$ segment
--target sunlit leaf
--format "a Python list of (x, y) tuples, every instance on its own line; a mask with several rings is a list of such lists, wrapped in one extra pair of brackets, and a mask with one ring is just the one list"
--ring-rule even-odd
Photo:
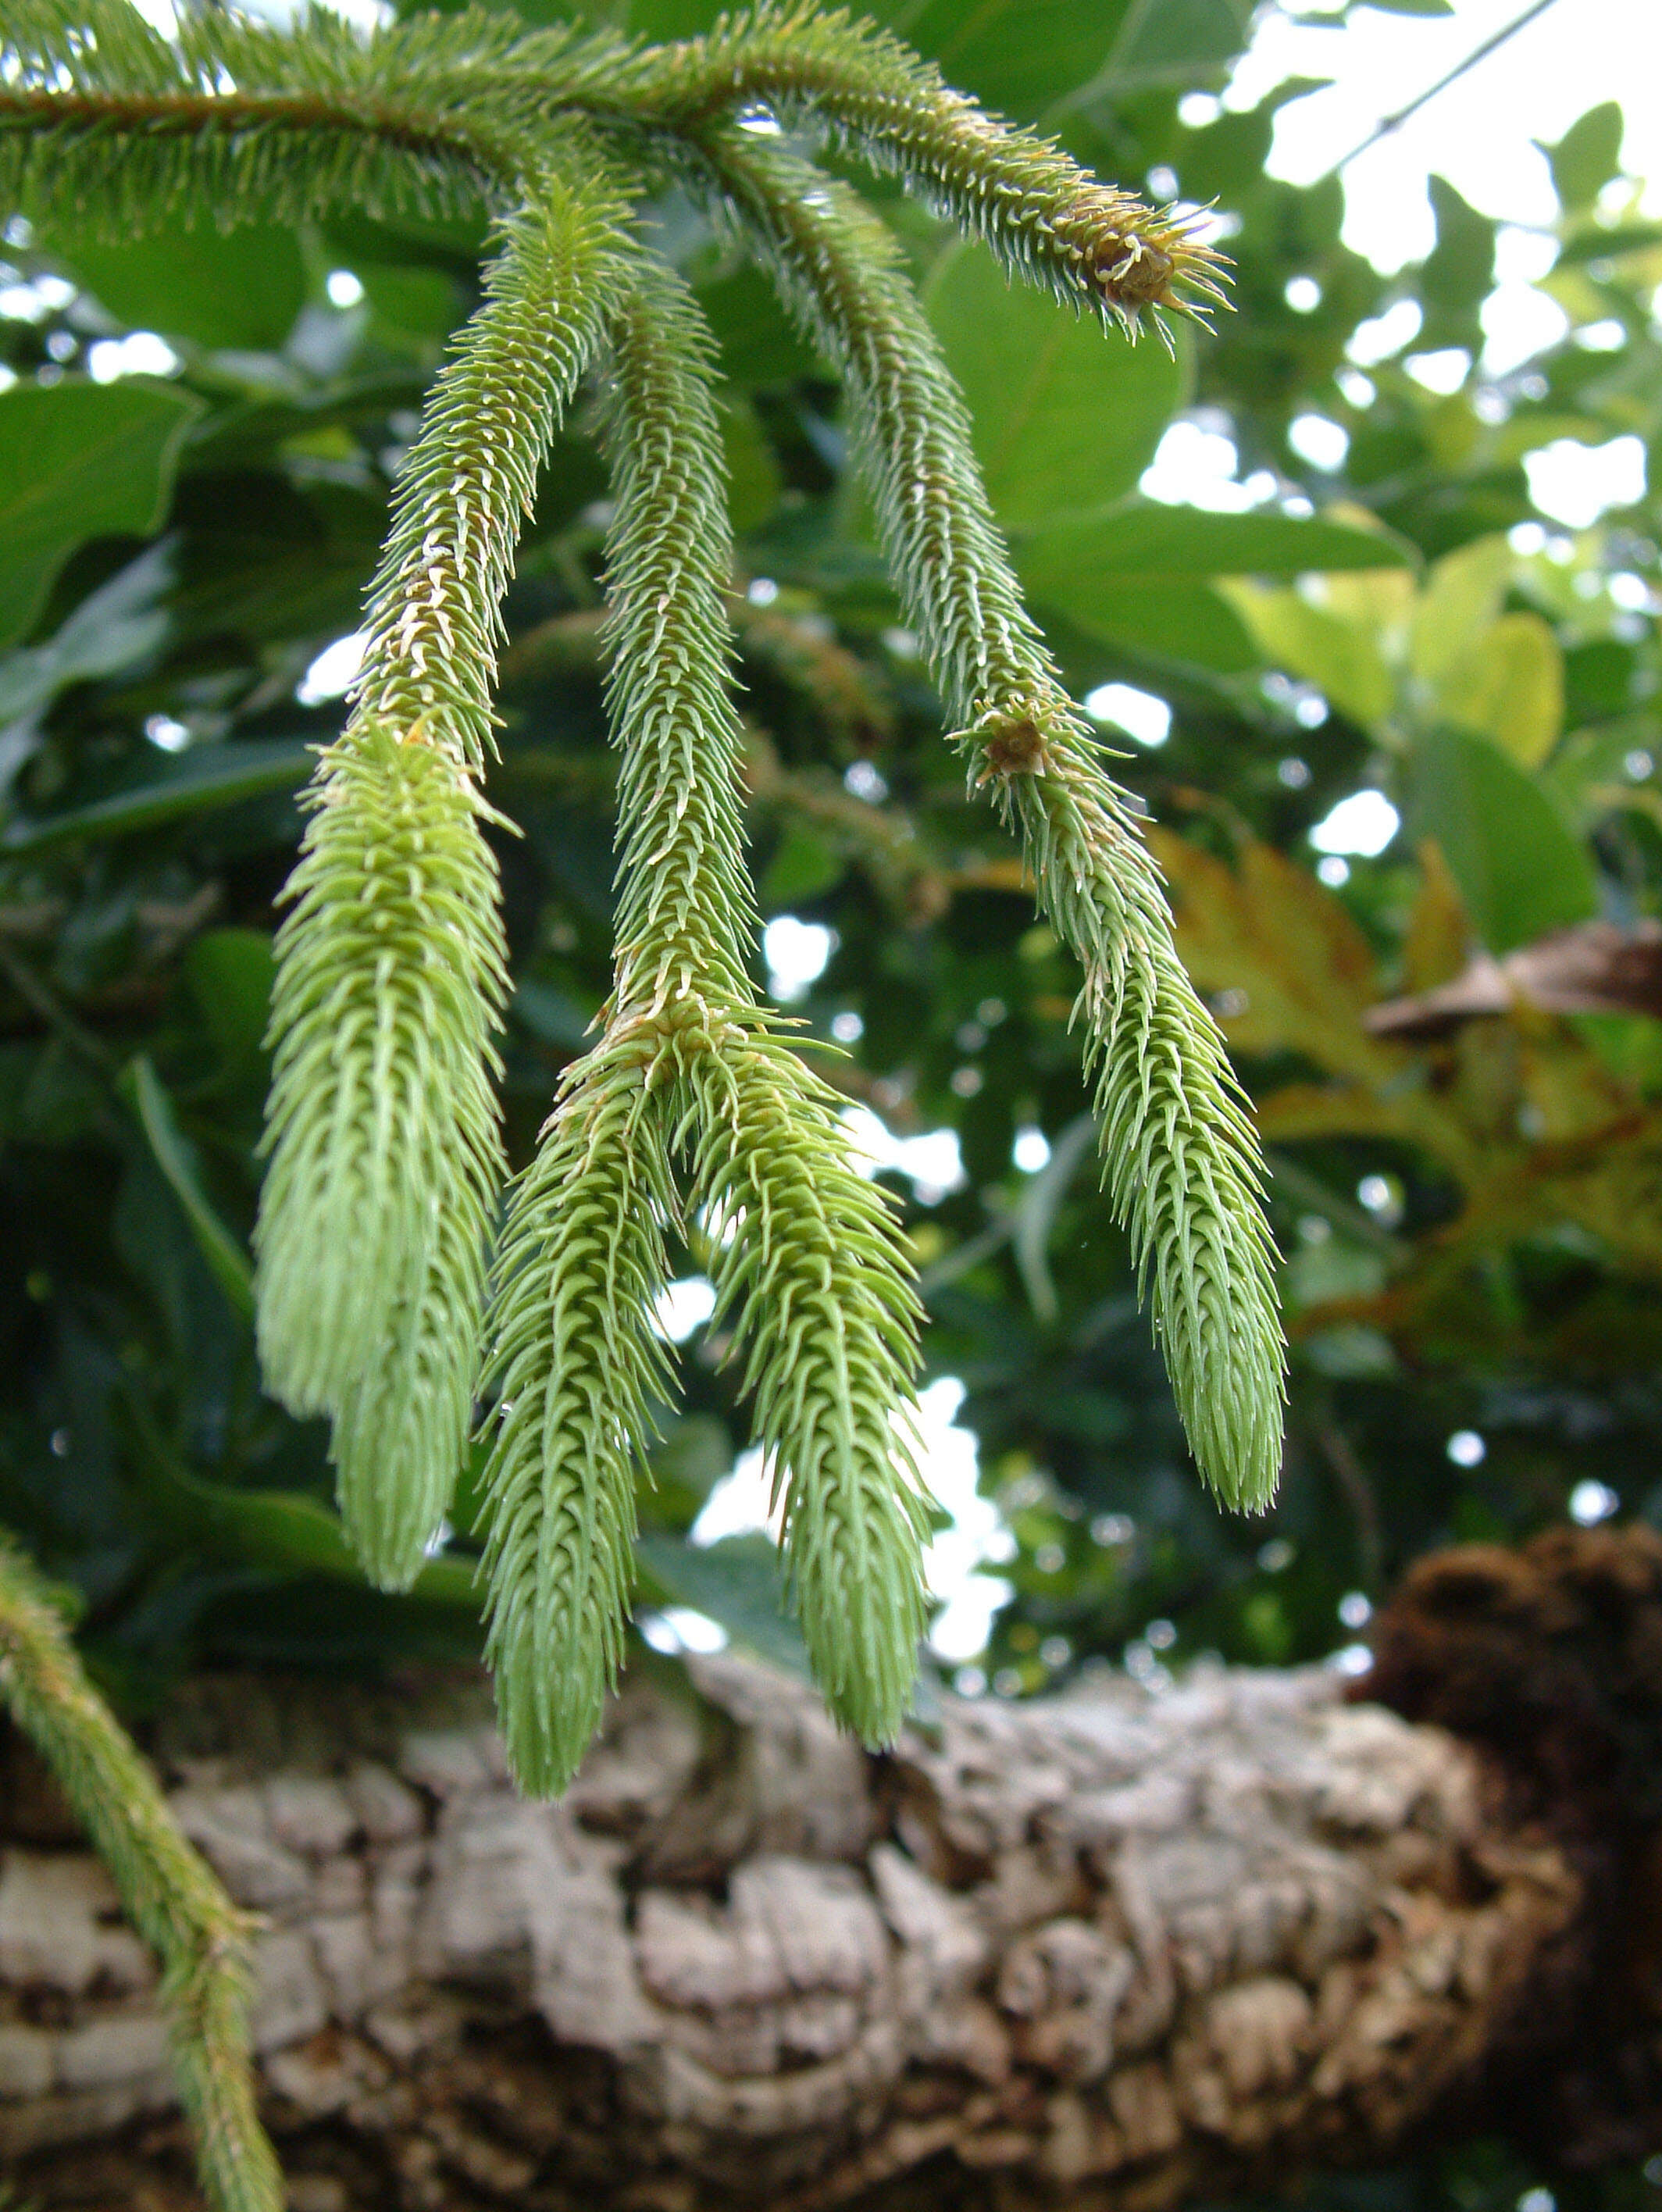
[(1499, 614), (1515, 560), (1504, 536), (1497, 534), (1476, 539), (1435, 563), (1428, 571), (1414, 611), (1410, 641), (1410, 665), (1415, 676), (1435, 683)]
[(1506, 615), (1471, 637), (1464, 652), (1456, 654), (1445, 667), (1438, 690), (1439, 706), (1447, 720), (1490, 738), (1524, 769), (1538, 768), (1551, 750), (1563, 722), (1563, 657), (1554, 633), (1539, 615), (1521, 611)]
[(1395, 682), (1383, 655), (1376, 629), (1314, 604), (1294, 590), (1270, 590), (1235, 581), (1224, 587), (1232, 605), (1250, 629), (1267, 662), (1314, 684), (1340, 712), (1365, 727), (1374, 727), (1389, 716), (1395, 697)]

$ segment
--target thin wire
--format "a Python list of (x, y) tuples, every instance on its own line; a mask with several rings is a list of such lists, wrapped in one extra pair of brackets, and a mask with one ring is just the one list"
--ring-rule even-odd
[(1513, 21), (1500, 28), (1446, 74), (1400, 109), (1380, 121), (1371, 133), (1329, 169), (1327, 175), (1337, 175), (1367, 151), (1394, 132), (1420, 110), (1554, 5), (1556, 0), (1538, 0)]

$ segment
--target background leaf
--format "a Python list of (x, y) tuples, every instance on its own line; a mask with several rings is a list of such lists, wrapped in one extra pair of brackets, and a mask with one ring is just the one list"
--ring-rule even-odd
[(282, 347), (306, 298), (306, 282), (300, 241), (294, 230), (247, 223), (224, 231), (204, 210), (201, 220), (110, 240), (54, 222), (44, 228), (43, 241), (51, 253), (126, 329), (148, 329), (206, 348), (274, 353)]
[(69, 381), (50, 387), (20, 386), (0, 393), (0, 648), (26, 635), (69, 553), (88, 539), (112, 534), (146, 535), (160, 526), (184, 438), (202, 408), (190, 394), (136, 380), (106, 386)]
[(1597, 910), (1597, 893), (1588, 855), (1540, 787), (1489, 739), (1443, 726), (1424, 736), (1416, 746), (1413, 766), (1413, 806), (1421, 833), (1435, 837), (1479, 934), (1490, 951), (1500, 954), (1591, 915)]
[(965, 244), (944, 255), (926, 288), (927, 309), (970, 408), (976, 449), (999, 520), (1010, 529), (1046, 524), (1061, 514), (1102, 508), (1131, 489), (1150, 459), (1187, 382), (1187, 349), (1175, 362), (1147, 336), (1138, 345), (1087, 319), (1058, 312), (1048, 295), (1010, 282), (985, 250)]

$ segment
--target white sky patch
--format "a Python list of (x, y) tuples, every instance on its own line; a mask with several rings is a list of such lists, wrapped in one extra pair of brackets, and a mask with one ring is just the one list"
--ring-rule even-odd
[(1631, 506), (1644, 496), (1646, 489), (1646, 451), (1637, 435), (1625, 435), (1593, 447), (1567, 438), (1556, 440), (1523, 459), (1532, 503), (1538, 510), (1572, 528), (1588, 528), (1610, 509)]
[[(1005, 1564), (1015, 1556), (1016, 1540), (995, 1502), (979, 1494), (978, 1445), (973, 1432), (955, 1425), (967, 1391), (956, 1377), (943, 1377), (924, 1389), (918, 1400), (918, 1463), (929, 1492), (950, 1516), (950, 1524), (931, 1543), (925, 1560), (930, 1592), (940, 1608), (931, 1632), (930, 1643), (937, 1657), (954, 1665), (974, 1658), (986, 1648), (993, 1615), (1013, 1595), (1008, 1580), (984, 1570)], [(769, 1510), (770, 1484), (761, 1449), (753, 1448), (740, 1455), (731, 1473), (713, 1486), (689, 1534), (695, 1545), (707, 1546), (732, 1536), (763, 1533), (778, 1541), (779, 1527)]]
[(138, 331), (120, 338), (106, 338), (95, 341), (87, 350), (87, 369), (94, 383), (109, 384), (130, 375), (167, 376), (176, 372), (181, 365), (179, 356), (157, 333)]
[(316, 705), (343, 696), (356, 678), (369, 642), (367, 632), (355, 632), (337, 639), (318, 653), (309, 665), (295, 691), (296, 700), (304, 706)]
[(1464, 348), (1447, 348), (1407, 356), (1404, 363), (1405, 372), (1422, 387), (1441, 396), (1448, 396), (1460, 389), (1471, 371), (1471, 356)]
[(1244, 512), (1273, 496), (1277, 485), (1268, 471), (1257, 473), (1244, 483), (1235, 481), (1240, 456), (1234, 441), (1225, 431), (1201, 422), (1180, 418), (1164, 432), (1154, 458), (1139, 481), (1143, 494), (1165, 505), (1188, 505), (1218, 512)]
[(1108, 683), (1097, 687), (1087, 695), (1083, 702), (1087, 714), (1095, 722), (1118, 729), (1146, 748), (1154, 749), (1164, 744), (1168, 738), (1173, 718), (1169, 704), (1156, 696), (1123, 683)]
[(1288, 430), (1288, 442), (1294, 451), (1317, 470), (1331, 474), (1342, 467), (1348, 454), (1350, 441), (1348, 431), (1329, 418), (1315, 413), (1304, 413), (1294, 418)]
[(671, 1607), (641, 1615), (638, 1623), (642, 1637), (652, 1649), (671, 1657), (688, 1652), (707, 1656), (725, 1650), (730, 1639), (725, 1630), (713, 1619), (690, 1607)]
[[(384, 0), (320, 0), (320, 3), (364, 34), (391, 24), (396, 18), (396, 10)], [(240, 10), (282, 28), (297, 21), (305, 14), (306, 0), (237, 0)]]
[(361, 279), (350, 269), (340, 268), (330, 272), (325, 281), (325, 289), (331, 303), (340, 310), (349, 309), (361, 303), (365, 295), (364, 287)]
[(1037, 1174), (1047, 1165), (1052, 1155), (1052, 1147), (1042, 1129), (1032, 1124), (1017, 1128), (1012, 1147), (1013, 1164), (1019, 1171), (1025, 1174)]
[(1619, 1494), (1608, 1485), (1596, 1479), (1585, 1479), (1572, 1488), (1568, 1500), (1568, 1510), (1571, 1518), (1580, 1526), (1594, 1526), (1619, 1511), (1621, 1503)]
[(912, 1181), (919, 1203), (931, 1206), (964, 1186), (966, 1179), (957, 1131), (945, 1127), (903, 1137), (895, 1134), (874, 1111), (860, 1104), (844, 1108), (839, 1118), (850, 1134), (855, 1161), (871, 1175), (885, 1169), (897, 1170)]
[[(1430, 172), (1441, 173), (1480, 211), (1523, 224), (1550, 226), (1557, 213), (1547, 161), (1533, 141), (1555, 142), (1589, 107), (1616, 95), (1626, 115), (1625, 166), (1651, 180), (1648, 205), (1662, 204), (1662, 70), (1637, 61), (1659, 51), (1656, 0), (1561, 0), (1345, 169), (1344, 241), (1387, 273), (1423, 258), (1435, 242), (1435, 225), (1425, 183)], [(1289, 76), (1331, 77), (1334, 82), (1278, 110), (1269, 172), (1295, 184), (1313, 183), (1362, 143), (1382, 118), (1403, 107), (1520, 14), (1521, 0), (1454, 0), (1449, 16), (1408, 17), (1363, 7), (1345, 23), (1296, 22), (1276, 7), (1265, 11), (1225, 98), (1229, 108), (1249, 108)]]
[(779, 915), (767, 923), (763, 933), (763, 954), (768, 971), (770, 993), (779, 1003), (793, 1003), (801, 1000), (825, 969), (837, 941), (834, 932), (822, 924), (804, 922), (793, 915)]
[(653, 1323), (658, 1333), (673, 1343), (682, 1343), (711, 1318), (716, 1303), (714, 1288), (707, 1277), (696, 1276), (670, 1282), (659, 1293), (654, 1304)]
[(967, 1391), (956, 1377), (943, 1377), (926, 1388), (919, 1396), (920, 1468), (932, 1496), (951, 1516), (950, 1525), (937, 1535), (927, 1553), (926, 1568), (931, 1595), (942, 1605), (930, 1632), (929, 1644), (937, 1657), (949, 1664), (961, 1664), (978, 1656), (986, 1647), (993, 1617), (1014, 1594), (1005, 1578), (983, 1571), (986, 1566), (1005, 1565), (1016, 1555), (1016, 1540), (995, 1503), (980, 1494), (978, 1444), (973, 1431), (955, 1425)]
[(1482, 364), (1490, 376), (1505, 376), (1542, 351), (1560, 343), (1569, 328), (1568, 317), (1556, 301), (1542, 291), (1520, 284), (1502, 284), (1487, 296), (1479, 309), (1479, 320), (1486, 336)]
[(1337, 855), (1356, 855), (1371, 859), (1383, 852), (1400, 830), (1400, 812), (1384, 793), (1375, 789), (1363, 789), (1338, 802), (1308, 833), (1311, 844), (1319, 852)]
[(689, 1541), (703, 1547), (732, 1537), (764, 1532), (778, 1542), (780, 1533), (777, 1517), (769, 1510), (770, 1485), (766, 1472), (765, 1455), (758, 1446), (740, 1453), (731, 1473), (714, 1483), (689, 1532)]
[(75, 296), (75, 286), (56, 275), (44, 274), (32, 279), (0, 284), (0, 319), (39, 324), (50, 314), (67, 307)]
[(1392, 304), (1379, 315), (1360, 322), (1347, 342), (1345, 350), (1350, 361), (1364, 368), (1374, 367), (1399, 354), (1418, 334), (1423, 324), (1423, 313), (1417, 301), (1404, 299)]

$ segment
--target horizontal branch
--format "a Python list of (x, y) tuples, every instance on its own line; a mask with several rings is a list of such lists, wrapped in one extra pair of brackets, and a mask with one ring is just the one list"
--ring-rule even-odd
[[(955, 1702), (877, 1759), (835, 1734), (806, 1688), (729, 1656), (632, 1679), (564, 1803), (528, 1807), (509, 1787), (500, 1744), (472, 1686), (409, 1698), (204, 1681), (175, 1708), (158, 1747), (176, 1816), (240, 1899), (267, 1915), (255, 2025), (269, 2102), (298, 2204), (539, 2203), (535, 2189), (577, 2190), (585, 2203), (828, 2209), (910, 2174), (908, 2203), (969, 2205), (985, 2174), (1009, 2208), (1067, 2190), (1147, 2212), (1306, 2164), (1380, 2156), (1485, 2066), (1573, 1945), (1585, 1889), (1563, 1851), (1497, 1816), (1471, 1752), (1447, 1734), (1343, 1703), (1331, 1674), (1214, 1674), (1161, 1697), (1122, 1682), (1028, 1706)], [(160, 2016), (148, 1968), (108, 1919), (103, 1876), (36, 1820), (33, 1843), (0, 1853), (0, 2158), (48, 2199), (86, 2143), (167, 2108)], [(182, 2166), (152, 2123), (100, 2154), (130, 2194)]]

